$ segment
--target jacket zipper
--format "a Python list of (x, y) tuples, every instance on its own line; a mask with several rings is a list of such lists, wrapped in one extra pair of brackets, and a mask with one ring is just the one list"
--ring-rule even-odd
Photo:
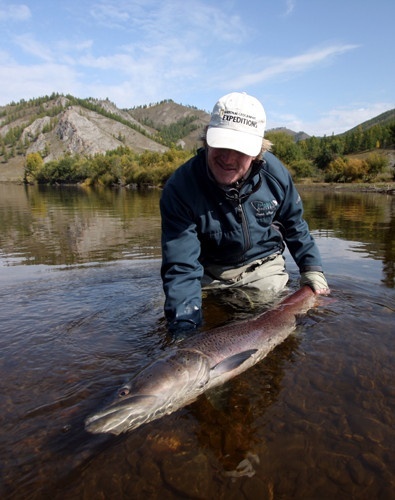
[(244, 237), (244, 248), (243, 255), (244, 255), (246, 251), (250, 249), (250, 245), (251, 245), (246, 216), (241, 202), (240, 197), (238, 199), (238, 204), (236, 208), (238, 217), (241, 223)]
[(232, 200), (235, 205), (236, 217), (242, 225), (242, 230), (244, 237), (244, 248), (239, 260), (242, 263), (244, 255), (251, 247), (251, 240), (246, 217), (242, 202), (248, 199), (251, 194), (257, 191), (260, 187), (262, 183), (261, 177), (253, 188), (251, 192), (241, 195), (239, 190), (236, 188), (231, 189), (226, 193), (226, 197), (230, 200)]

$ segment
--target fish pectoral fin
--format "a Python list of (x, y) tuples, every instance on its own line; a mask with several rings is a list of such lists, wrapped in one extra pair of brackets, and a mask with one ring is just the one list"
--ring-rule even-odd
[(222, 374), (233, 370), (239, 366), (259, 350), (255, 349), (251, 349), (236, 354), (229, 357), (220, 362), (211, 369), (213, 375), (218, 376)]

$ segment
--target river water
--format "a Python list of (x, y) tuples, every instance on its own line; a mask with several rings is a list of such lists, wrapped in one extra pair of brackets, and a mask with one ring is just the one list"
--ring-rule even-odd
[[(301, 319), (296, 332), (260, 363), (233, 380), (210, 398), (203, 396), (184, 409), (118, 437), (86, 434), (82, 423), (128, 378), (164, 350), (166, 331), (162, 313), (163, 297), (160, 280), (160, 241), (159, 192), (42, 188), (0, 184), (0, 425), (1, 499), (62, 499), (142, 499), (392, 499), (395, 491), (395, 290), (395, 198), (380, 194), (301, 189), (306, 218), (321, 250), (332, 294)], [(208, 297), (204, 300), (205, 328), (234, 320), (241, 313)], [(289, 255), (290, 289), (297, 289), (297, 269)]]

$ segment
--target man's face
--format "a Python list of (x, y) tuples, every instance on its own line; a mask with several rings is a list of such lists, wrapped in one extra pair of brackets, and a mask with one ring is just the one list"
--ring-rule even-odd
[(208, 165), (213, 176), (218, 183), (224, 185), (230, 185), (241, 179), (248, 171), (254, 158), (237, 151), (230, 149), (214, 148), (208, 146)]

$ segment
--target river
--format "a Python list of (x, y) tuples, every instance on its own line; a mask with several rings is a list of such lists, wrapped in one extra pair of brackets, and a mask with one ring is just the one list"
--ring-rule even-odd
[[(319, 306), (300, 319), (297, 331), (260, 363), (227, 384), (211, 398), (203, 396), (184, 409), (118, 437), (85, 433), (84, 418), (96, 410), (127, 378), (164, 350), (166, 334), (160, 276), (160, 242), (159, 191), (89, 190), (0, 184), (0, 323), (1, 473), (0, 496), (5, 499), (143, 498), (148, 499), (339, 499), (394, 498), (395, 484), (395, 290), (395, 198), (384, 194), (342, 192), (300, 188), (309, 225), (320, 249), (332, 295), (321, 299)], [(240, 312), (226, 304), (204, 298), (205, 329), (236, 319)], [(291, 290), (298, 287), (297, 268), (287, 253)]]

